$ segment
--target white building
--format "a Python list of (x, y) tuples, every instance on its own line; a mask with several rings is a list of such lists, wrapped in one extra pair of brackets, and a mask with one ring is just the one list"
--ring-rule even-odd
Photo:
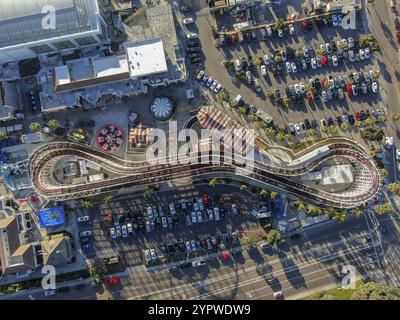
[[(80, 48), (104, 43), (107, 40), (106, 23), (103, 12), (103, 8), (108, 1), (106, 0), (0, 0), (0, 64), (4, 64), (25, 59), (34, 58), (41, 54), (45, 54)], [(51, 17), (50, 10), (43, 10), (47, 8), (54, 8), (55, 18), (55, 28), (43, 28), (43, 24), (52, 27), (50, 24), (46, 24), (49, 20), (46, 18)]]

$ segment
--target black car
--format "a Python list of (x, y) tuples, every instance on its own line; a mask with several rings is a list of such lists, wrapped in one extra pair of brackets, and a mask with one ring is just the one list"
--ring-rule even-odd
[(193, 265), (189, 262), (183, 262), (185, 263), (181, 263), (180, 266), (181, 269), (187, 268), (192, 266)]
[(339, 126), (343, 123), (342, 117), (341, 116), (337, 116), (336, 119)]
[(364, 110), (361, 110), (360, 113), (361, 121), (368, 119), (367, 118), (366, 114)]
[(187, 49), (187, 53), (195, 53), (200, 52), (200, 48), (198, 47), (190, 47), (188, 48)]
[(278, 102), (280, 101), (282, 97), (281, 98), (281, 94), (279, 90), (277, 88), (277, 91), (276, 89), (274, 93), (275, 97), (275, 101)]
[(198, 53), (191, 53), (187, 55), (189, 56), (188, 57), (191, 59), (195, 58), (199, 58), (200, 56), (200, 54)]
[(317, 77), (317, 79), (315, 79), (315, 89), (317, 90), (321, 89), (322, 86), (320, 81)]
[(201, 59), (199, 58), (194, 58), (190, 59), (190, 61), (191, 64), (196, 64), (200, 63)]
[(290, 236), (291, 241), (292, 240), (296, 240), (300, 238), (301, 236), (301, 235), (297, 233)]
[(308, 130), (312, 128), (311, 125), (310, 121), (307, 119), (306, 118), (304, 122), (307, 129)]
[(195, 47), (198, 48), (196, 47), (200, 47), (200, 43), (196, 41), (188, 41), (188, 47), (193, 47), (191, 48)]
[(350, 114), (352, 115), (349, 115), (349, 122), (352, 126), (353, 125), (355, 124), (355, 120), (354, 115)]
[(365, 111), (366, 116), (366, 120), (367, 119), (371, 117), (370, 111), (368, 110)]

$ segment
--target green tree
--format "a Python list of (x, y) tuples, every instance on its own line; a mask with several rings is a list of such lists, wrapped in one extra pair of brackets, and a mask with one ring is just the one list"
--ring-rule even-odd
[(0, 132), (0, 141), (5, 140), (8, 136), (6, 132)]
[(360, 216), (364, 213), (363, 212), (360, 207), (358, 207), (354, 209), (353, 212), (357, 218), (362, 217)]
[(350, 124), (348, 123), (343, 122), (340, 126), (340, 130), (342, 131), (346, 131), (350, 129)]
[(308, 137), (309, 136), (310, 137), (318, 135), (317, 134), (317, 130), (316, 130), (312, 128), (306, 131), (308, 132), (306, 133)]
[(104, 268), (102, 264), (98, 262), (94, 263), (93, 265), (93, 263), (89, 264), (88, 269), (88, 271), (90, 275), (91, 280), (98, 284), (102, 283), (105, 272)]
[(30, 130), (33, 132), (37, 132), (41, 131), (42, 127), (41, 126), (38, 122), (32, 122), (29, 126)]
[(106, 206), (107, 204), (108, 206), (108, 204), (113, 198), (114, 197), (110, 195), (106, 195), (105, 197), (104, 195), (103, 202)]
[(299, 211), (307, 210), (305, 209), (307, 208), (306, 205), (303, 203), (305, 202), (297, 201), (296, 201), (295, 205), (296, 204)]
[(394, 194), (398, 196), (400, 196), (400, 184), (398, 183), (392, 183), (388, 184), (388, 189)]
[(93, 207), (93, 202), (91, 200), (87, 199), (83, 199), (79, 200), (79, 202), (80, 206), (87, 209)]
[(243, 191), (247, 189), (249, 187), (247, 185), (242, 183), (240, 186), (240, 190)]
[(279, 230), (273, 229), (272, 229), (267, 233), (266, 238), (266, 240), (271, 246), (274, 245), (278, 244), (282, 239), (283, 238), (282, 234)]
[(270, 138), (275, 136), (275, 130), (273, 128), (269, 128), (269, 127), (265, 129), (265, 132), (268, 137), (270, 137)]
[(56, 119), (52, 119), (48, 121), (47, 126), (52, 129), (55, 129), (59, 127), (59, 123)]
[(330, 218), (338, 221), (339, 222), (343, 222), (347, 219), (348, 215), (348, 212), (345, 210), (341, 211), (334, 211), (330, 216)]
[(375, 212), (380, 215), (381, 214), (390, 213), (394, 211), (394, 209), (392, 205), (388, 203), (380, 205), (376, 205), (373, 207)]
[(376, 126), (372, 126), (365, 129), (363, 134), (365, 139), (372, 141), (380, 141), (383, 139), (384, 135), (384, 130), (382, 127)]
[(283, 141), (285, 138), (285, 134), (281, 131), (279, 131), (276, 136), (278, 141)]
[(290, 143), (294, 142), (295, 138), (292, 134), (287, 134), (284, 136), (284, 140), (289, 143)]
[(282, 57), (280, 55), (276, 55), (274, 59), (275, 63), (278, 64), (282, 62)]
[(245, 115), (246, 113), (246, 109), (243, 107), (241, 107), (238, 109), (238, 113), (242, 115)]
[(371, 282), (363, 283), (355, 289), (352, 295), (352, 300), (400, 300), (400, 288), (389, 286), (383, 283)]
[(257, 122), (259, 118), (255, 115), (254, 114), (250, 114), (248, 117), (249, 121), (252, 122)]
[(219, 100), (222, 101), (226, 101), (228, 100), (228, 96), (227, 92), (223, 90), (224, 91), (221, 91), (218, 95)]
[(323, 214), (323, 213), (322, 209), (319, 208), (314, 205), (310, 204), (309, 204), (306, 206), (306, 210), (307, 214), (314, 216), (315, 215), (319, 215)]
[(386, 169), (387, 168), (382, 168), (381, 167), (380, 172), (383, 177), (386, 177), (388, 173)]
[(267, 93), (267, 97), (272, 100), (275, 99), (275, 93), (272, 91), (268, 91)]

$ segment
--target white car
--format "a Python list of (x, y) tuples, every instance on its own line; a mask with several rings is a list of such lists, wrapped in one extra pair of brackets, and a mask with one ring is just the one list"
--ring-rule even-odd
[(85, 230), (87, 231), (83, 231), (79, 233), (80, 237), (89, 237), (93, 235), (93, 232), (89, 230)]
[(323, 102), (327, 102), (328, 100), (328, 96), (326, 91), (324, 89), (321, 93), (323, 101)]
[(274, 295), (275, 299), (279, 299), (283, 298), (283, 293), (280, 291), (276, 292), (274, 292)]
[(400, 159), (400, 149), (397, 149), (396, 152), (396, 158), (398, 162)]
[(166, 228), (164, 229), (168, 228), (167, 218), (166, 217), (162, 217), (162, 220), (161, 218), (163, 228)]
[(191, 214), (192, 222), (193, 224), (197, 223), (197, 216), (196, 212), (192, 212)]
[(343, 122), (348, 123), (349, 123), (349, 119), (347, 114), (345, 114), (342, 116)]
[(187, 252), (191, 252), (191, 246), (189, 241), (186, 241), (185, 243)]
[[(121, 227), (120, 226), (116, 226), (115, 228), (117, 237), (121, 237), (122, 233), (121, 235)], [(150, 226), (150, 222), (146, 221), (149, 223), (149, 228)]]
[(219, 221), (220, 219), (220, 212), (218, 207), (215, 207), (214, 210), (214, 215), (215, 221)]
[(304, 83), (301, 83), (299, 84), (301, 93), (305, 93), (306, 89), (305, 91), (305, 87)]
[(197, 211), (197, 220), (200, 224), (201, 223), (203, 222), (202, 212), (201, 211)]
[(308, 58), (310, 55), (309, 49), (306, 45), (305, 47), (304, 45), (303, 50), (304, 57)]
[(360, 74), (358, 72), (354, 72), (353, 74), (354, 78), (354, 80), (357, 84), (360, 80)]
[(190, 33), (186, 35), (187, 39), (197, 39), (198, 38), (198, 34), (196, 33)]
[(332, 53), (333, 49), (332, 51), (332, 47), (330, 43), (326, 43), (325, 46), (327, 54), (328, 53)]
[(287, 73), (291, 73), (292, 72), (291, 63), (290, 62), (286, 62), (286, 67)]
[(204, 260), (200, 260), (196, 261), (193, 261), (192, 263), (192, 267), (198, 267), (202, 266), (206, 264)]
[(218, 81), (214, 80), (214, 81), (210, 87), (211, 90), (214, 90), (218, 84)]
[(56, 290), (46, 290), (45, 289), (44, 294), (46, 297), (51, 296), (57, 295), (56, 294)]
[(300, 124), (295, 124), (295, 130), (296, 134), (301, 134), (301, 128)]
[(372, 91), (375, 93), (379, 92), (378, 91), (378, 86), (377, 82), (373, 82), (371, 86), (372, 87)]
[(326, 53), (326, 48), (325, 44), (321, 44), (320, 47), (320, 49), (323, 55), (324, 54)]
[(290, 123), (288, 124), (289, 130), (291, 133), (295, 133), (295, 129), (296, 131), (294, 124), (292, 123)]
[(327, 125), (326, 120), (325, 119), (321, 119), (320, 122), (321, 127), (326, 127)]
[(213, 91), (215, 92), (213, 93), (219, 93), (222, 89), (222, 85), (220, 84), (218, 84)]
[(351, 37), (349, 37), (348, 40), (348, 46), (349, 48), (353, 48), (355, 47), (355, 43), (353, 38)]
[(116, 233), (115, 228), (110, 228), (110, 234), (112, 239), (116, 239), (117, 238), (117, 234)]
[(267, 34), (269, 37), (272, 36), (272, 28), (269, 26), (266, 27), (267, 33)]
[(339, 25), (339, 20), (336, 14), (333, 14), (332, 17), (332, 23), (334, 27), (338, 27)]
[(208, 216), (210, 221), (214, 220), (214, 215), (212, 210), (210, 209), (207, 210)]
[(385, 144), (388, 149), (391, 149), (393, 145), (393, 137), (385, 137)]
[(278, 35), (281, 39), (284, 35), (283, 30), (281, 29), (282, 28), (278, 29)]
[(341, 41), (342, 45), (346, 48), (348, 47), (347, 39), (342, 39)]
[(133, 234), (133, 228), (131, 223), (127, 223), (127, 227), (128, 231), (129, 234)]
[(246, 78), (248, 83), (250, 84), (252, 81), (252, 76), (250, 71), (246, 71)]
[(348, 53), (350, 62), (355, 62), (356, 60), (355, 55), (353, 50), (349, 50)]
[(77, 221), (81, 223), (83, 222), (87, 222), (91, 219), (90, 218), (89, 216), (79, 216), (81, 217), (77, 217)]
[(197, 80), (200, 81), (205, 74), (205, 73), (202, 69), (197, 75)]
[(183, 23), (184, 25), (188, 25), (194, 22), (194, 18), (190, 17), (185, 19), (184, 18)]
[(364, 52), (365, 50), (365, 59), (369, 59), (370, 57), (370, 49), (369, 48), (365, 48)]
[(315, 69), (313, 70), (317, 69), (317, 62), (316, 58), (312, 58), (311, 61), (311, 65), (312, 69)]
[(236, 59), (234, 63), (236, 72), (240, 72), (242, 69), (242, 68), (240, 60)]
[(295, 32), (295, 30), (293, 24), (289, 24), (289, 32), (292, 36)]
[(301, 93), (300, 85), (299, 84), (295, 84), (294, 87), (295, 93), (298, 95), (302, 94)]
[(333, 55), (332, 58), (333, 66), (336, 67), (338, 66), (338, 60), (336, 55)]
[(293, 73), (297, 73), (297, 67), (295, 62), (292, 62), (291, 65), (292, 71)]
[(208, 88), (213, 84), (214, 80), (211, 76), (206, 83), (206, 87), (208, 87)]
[(128, 232), (127, 227), (126, 225), (122, 225), (121, 228), (122, 233), (122, 237), (124, 238), (128, 237)]
[(261, 65), (261, 73), (264, 77), (265, 76), (267, 75), (267, 70), (265, 65)]
[(271, 63), (271, 59), (269, 55), (267, 54), (266, 53), (263, 57), (263, 61), (265, 65), (269, 65)]
[(150, 220), (154, 219), (154, 215), (153, 212), (152, 207), (148, 207), (147, 210), (147, 215), (149, 220), (150, 218)]
[(155, 249), (150, 249), (150, 253), (152, 260), (156, 260), (157, 259), (157, 255), (155, 251)]
[(360, 60), (364, 60), (365, 58), (365, 50), (364, 49), (360, 49), (359, 52)]
[(236, 204), (232, 204), (232, 209), (233, 215), (237, 215), (239, 212), (237, 207)]

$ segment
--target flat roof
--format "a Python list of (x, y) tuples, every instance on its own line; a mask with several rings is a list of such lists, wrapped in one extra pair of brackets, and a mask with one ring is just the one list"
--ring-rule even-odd
[[(98, 28), (98, 7), (97, 0), (4, 0), (0, 0), (0, 48), (10, 47), (16, 45), (40, 41), (95, 30)], [(55, 8), (56, 20), (56, 29), (43, 29), (42, 24), (43, 19), (47, 16), (48, 12), (42, 13), (42, 9), (46, 6), (51, 6)]]
[(141, 41), (125, 43), (125, 46), (127, 54), (129, 67), (129, 72), (131, 77), (134, 78), (161, 73), (169, 71), (168, 70), (163, 43), (160, 37), (154, 38)]

